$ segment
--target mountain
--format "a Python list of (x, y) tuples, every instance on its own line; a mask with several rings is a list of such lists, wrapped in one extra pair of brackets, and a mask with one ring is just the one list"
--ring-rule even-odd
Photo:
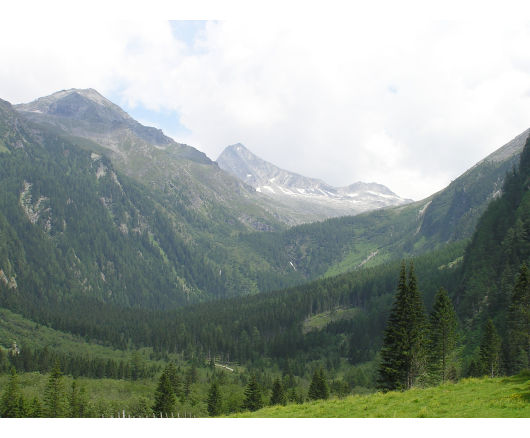
[(460, 288), (458, 297), (464, 310), (461, 314), (472, 322), (482, 322), (487, 318), (493, 318), (500, 326), (504, 325), (512, 290), (513, 280), (522, 264), (530, 264), (530, 138), (527, 138), (525, 148), (521, 157), (519, 166), (508, 174), (501, 193), (490, 204), (478, 223), (476, 230), (465, 254)]
[(284, 205), (275, 205), (272, 201), (223, 171), (203, 153), (190, 146), (178, 143), (163, 134), (162, 130), (144, 126), (129, 116), (126, 112), (93, 89), (70, 89), (57, 92), (29, 103), (13, 106), (26, 119), (42, 124), (59, 128), (71, 136), (70, 140), (98, 155), (107, 155), (116, 168), (128, 176), (153, 189), (164, 193), (209, 221), (218, 222), (220, 211), (224, 217), (220, 220), (231, 223), (240, 223), (245, 229), (265, 231), (282, 228), (286, 224), (301, 223)]
[(254, 249), (280, 265), (292, 265), (308, 279), (333, 275), (385, 263), (391, 260), (415, 256), (441, 247), (446, 244), (471, 238), (479, 219), (491, 201), (501, 195), (505, 177), (517, 164), (530, 130), (526, 130), (515, 138), (481, 161), (450, 183), (447, 187), (423, 200), (400, 206), (381, 209), (356, 215), (328, 219), (321, 222), (301, 225), (268, 235), (252, 234), (243, 236)]
[[(186, 291), (180, 299), (168, 292), (149, 291), (140, 299), (144, 306), (164, 307), (168, 302), (180, 303), (207, 300), (215, 297), (238, 296), (277, 289), (317, 278), (377, 265), (400, 258), (417, 255), (472, 236), (478, 219), (490, 201), (500, 194), (505, 175), (515, 164), (529, 131), (522, 134), (455, 180), (445, 189), (421, 201), (288, 228), (284, 224), (297, 222), (293, 211), (230, 175), (194, 148), (176, 143), (154, 128), (143, 127), (118, 107), (93, 90), (73, 90), (59, 92), (29, 104), (17, 105), (14, 112), (7, 102), (2, 116), (6, 134), (0, 138), (0, 149), (10, 150), (11, 167), (28, 166), (25, 179), (20, 171), (14, 185), (3, 184), (2, 191), (14, 201), (10, 208), (25, 214), (31, 224), (45, 232), (48, 226), (47, 203), (55, 202), (59, 212), (68, 198), (53, 200), (53, 189), (38, 190), (36, 175), (42, 174), (36, 159), (23, 159), (18, 147), (24, 144), (9, 134), (24, 129), (28, 149), (43, 154), (46, 163), (63, 163), (65, 152), (57, 148), (54, 142), (59, 142), (73, 156), (84, 156), (82, 161), (66, 162), (47, 176), (50, 187), (64, 187), (80, 171), (79, 180), (84, 181), (86, 171), (100, 184), (108, 180), (109, 188), (102, 192), (91, 179), (85, 186), (91, 190), (90, 196), (106, 208), (109, 219), (100, 232), (132, 237), (137, 229), (145, 231), (151, 243), (159, 246), (164, 266), (175, 274), (158, 276)], [(303, 183), (317, 191), (324, 183), (287, 173), (266, 164), (261, 172), (255, 172), (256, 182), (266, 180), (267, 169), (274, 171), (285, 189)], [(93, 294), (108, 300), (108, 290), (112, 290), (111, 301), (126, 304), (128, 292), (117, 282), (121, 272), (115, 272), (117, 284), (113, 289), (96, 285), (96, 278), (102, 270), (94, 268), (91, 273)], [(104, 266), (86, 251), (84, 260), (76, 250), (83, 266)], [(65, 246), (78, 245), (78, 235), (72, 234)], [(11, 227), (19, 226), (13, 216), (5, 219)], [(19, 243), (29, 251), (28, 243), (23, 236)], [(383, 194), (389, 193), (384, 188), (370, 187)], [(82, 236), (85, 222), (76, 225)], [(114, 193), (116, 189), (124, 191), (124, 197)], [(50, 277), (43, 276), (43, 281), (54, 283)], [(103, 259), (122, 256), (108, 254)], [(56, 230), (51, 220), (52, 233)], [(45, 147), (40, 144), (47, 138)]]
[[(8, 102), (0, 101), (0, 268), (0, 285), (8, 291), (1, 298), (6, 306), (31, 312), (46, 308), (46, 304), (88, 297), (126, 307), (163, 308), (222, 297), (248, 294), (301, 282), (304, 278), (287, 267), (277, 269), (238, 239), (239, 233), (248, 233), (256, 227), (282, 227), (278, 221), (236, 191), (243, 185), (213, 164), (195, 163), (187, 159), (174, 160), (171, 166), (184, 170), (205, 168), (204, 173), (233, 184), (234, 190), (218, 201), (206, 185), (198, 188), (191, 183), (177, 185), (177, 180), (170, 180), (172, 189), (164, 190), (127, 175), (114, 164), (108, 149), (88, 140), (73, 136), (56, 126), (14, 110)], [(198, 194), (194, 204), (183, 192)], [(225, 204), (231, 198), (242, 202), (234, 202), (230, 209)]]
[(219, 167), (251, 186), (258, 192), (262, 193), (298, 211), (310, 220), (316, 220), (340, 216), (352, 215), (385, 207), (402, 205), (412, 201), (401, 198), (384, 186), (379, 184), (358, 182), (346, 187), (333, 187), (320, 180), (299, 175), (282, 169), (256, 156), (243, 145), (239, 143), (225, 148), (217, 160)]
[[(9, 103), (0, 100), (0, 306), (55, 328), (122, 347), (128, 344), (155, 346), (156, 351), (184, 351), (191, 356), (209, 351), (247, 359), (295, 357), (297, 366), (325, 357), (332, 362), (348, 355), (353, 363), (372, 359), (377, 352), (395, 286), (400, 259), (416, 256), (416, 272), (428, 307), (439, 286), (455, 291), (462, 278), (453, 274), (471, 263), (463, 257), (465, 244), (473, 235), (484, 211), (511, 192), (505, 178), (518, 161), (530, 131), (526, 131), (453, 181), (448, 187), (422, 201), (288, 228), (262, 206), (262, 196), (248, 185), (223, 172), (216, 164), (175, 143), (156, 146), (153, 131), (148, 135), (113, 106), (75, 91), (54, 98), (56, 103), (73, 94), (80, 94), (62, 110), (60, 104), (14, 110)], [(482, 289), (495, 281), (496, 270), (483, 277), (481, 264), (464, 278), (473, 296), (463, 292), (456, 295), (458, 306), (465, 302), (482, 304), (489, 296)], [(480, 224), (481, 235), (508, 241), (526, 233), (526, 218), (502, 213), (501, 225), (486, 229)], [(477, 257), (491, 257), (486, 266), (501, 266), (504, 254), (497, 246), (476, 246)], [(323, 320), (343, 316), (321, 330), (309, 330), (306, 322), (317, 316)], [(172, 177), (172, 170), (187, 172), (187, 178)], [(177, 155), (187, 150), (192, 158)], [(97, 127), (110, 130), (103, 136)], [(518, 212), (525, 203), (514, 203)], [(356, 341), (348, 348), (348, 336)]]

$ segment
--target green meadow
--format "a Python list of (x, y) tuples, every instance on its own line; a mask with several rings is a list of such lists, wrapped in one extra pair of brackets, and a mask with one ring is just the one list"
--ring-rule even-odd
[(393, 392), (351, 396), (340, 399), (335, 399), (283, 406), (268, 407), (254, 412), (247, 412), (234, 415), (234, 417), (273, 418), (330, 418), (335, 417), (358, 418), (410, 418), (419, 417), (480, 418), (484, 417), (495, 418), (530, 418), (530, 371), (526, 371), (518, 375), (506, 378), (473, 378), (465, 379), (455, 384), (450, 383), (423, 389), (413, 389), (403, 392)]

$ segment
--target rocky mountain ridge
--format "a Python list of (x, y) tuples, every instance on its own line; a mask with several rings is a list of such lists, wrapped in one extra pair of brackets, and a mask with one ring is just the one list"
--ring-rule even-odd
[(219, 167), (254, 188), (257, 192), (262, 193), (278, 201), (292, 206), (307, 214), (320, 215), (324, 218), (356, 214), (381, 208), (407, 204), (412, 201), (400, 197), (382, 184), (357, 182), (345, 187), (334, 187), (319, 179), (306, 177), (280, 168), (260, 158), (254, 154), (243, 145), (239, 143), (226, 147), (217, 160)]

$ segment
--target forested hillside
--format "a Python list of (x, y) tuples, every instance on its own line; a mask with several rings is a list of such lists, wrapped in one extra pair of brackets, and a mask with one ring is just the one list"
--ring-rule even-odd
[[(207, 231), (201, 234), (200, 227), (206, 221), (182, 205), (173, 203), (170, 210), (166, 209), (167, 199), (116, 171), (106, 157), (79, 147), (55, 129), (36, 126), (21, 119), (5, 101), (0, 106), (0, 140), (2, 145), (0, 167), (1, 194), (0, 225), (2, 236), (0, 243), (0, 287), (7, 292), (2, 294), (3, 305), (18, 309), (24, 295), (39, 306), (79, 297), (90, 297), (124, 306), (138, 306), (154, 308), (179, 305), (224, 296), (253, 293), (294, 281), (297, 273), (277, 273), (261, 258), (242, 248), (230, 252), (226, 245), (209, 241)], [(238, 228), (220, 221), (215, 228), (219, 236), (229, 235)], [(191, 221), (196, 225), (194, 234), (183, 232), (181, 228)]]
[(205, 156), (192, 147), (176, 143), (158, 130), (141, 125), (94, 90), (74, 90), (58, 92), (30, 103), (15, 106), (21, 116), (45, 126), (78, 147), (108, 158), (118, 173), (128, 175), (142, 186), (147, 197), (155, 199), (173, 218), (177, 235), (214, 265), (226, 292), (215, 292), (215, 296), (236, 296), (271, 290), (388, 261), (420, 254), (447, 243), (470, 237), (478, 219), (491, 199), (499, 193), (505, 174), (514, 165), (528, 135), (526, 131), (451, 183), (446, 189), (424, 200), (402, 207), (379, 210), (358, 216), (346, 217), (293, 227), (282, 231), (282, 221), (292, 224), (288, 213), (221, 170)]
[[(231, 243), (240, 242), (239, 253), (218, 265), (205, 255), (216, 253), (196, 231), (196, 242), (185, 240), (181, 225), (202, 219), (190, 216), (190, 209), (166, 208), (167, 199), (115, 170), (110, 160), (56, 131), (21, 120), (8, 104), (1, 101), (0, 224), (0, 305), (28, 318), (2, 311), (9, 322), (3, 324), (0, 373), (12, 366), (20, 373), (39, 372), (34, 378), (44, 385), (42, 373), (50, 373), (50, 383), (64, 372), (75, 377), (146, 380), (130, 387), (152, 392), (131, 404), (121, 399), (121, 405), (146, 415), (174, 412), (180, 405), (200, 416), (259, 409), (264, 403), (295, 403), (358, 392), (431, 385), (468, 376), (512, 374), (529, 366), (528, 316), (530, 281), (525, 263), (529, 259), (527, 207), (530, 141), (521, 156), (521, 164), (509, 173), (501, 189), (499, 173), (514, 161), (485, 161), (427, 201), (418, 217), (416, 205), (296, 227), (280, 233), (252, 233), (242, 230), (233, 234)], [(326, 273), (337, 259), (336, 253), (348, 248), (348, 237), (358, 244), (386, 244), (386, 258), (353, 266), (353, 271), (270, 293), (278, 285)], [(456, 311), (450, 351), (439, 354), (436, 344), (435, 319), (453, 306)], [(415, 331), (422, 349), (406, 351), (389, 335), (412, 314), (419, 314)], [(418, 360), (406, 383), (382, 383), (383, 369), (392, 370), (400, 353)], [(177, 360), (181, 367), (198, 367), (202, 376), (195, 384), (197, 392), (192, 396), (190, 374), (169, 364), (158, 374), (169, 360)], [(23, 403), (7, 416), (40, 415), (38, 393), (33, 408)], [(251, 278), (264, 293), (229, 297)], [(110, 412), (100, 392), (93, 406), (75, 417)], [(414, 290), (418, 307), (411, 312), (399, 304), (400, 296)], [(409, 256), (417, 252), (407, 278), (398, 255)], [(491, 197), (490, 188), (495, 187), (495, 199), (479, 221), (476, 216)], [(5, 409), (11, 387), (16, 384), (16, 374), (11, 375), (1, 406)], [(11, 334), (23, 343), (6, 352)], [(461, 239), (470, 234), (474, 220), (479, 222), (471, 240)], [(445, 221), (426, 220), (439, 214)], [(88, 380), (89, 388), (97, 388), (97, 382)], [(287, 276), (280, 266), (289, 265)], [(235, 372), (228, 380), (224, 372)]]

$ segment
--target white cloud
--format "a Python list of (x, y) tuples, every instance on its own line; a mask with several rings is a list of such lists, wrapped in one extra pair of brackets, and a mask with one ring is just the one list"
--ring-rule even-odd
[(183, 42), (176, 41), (168, 23), (90, 22), (33, 23), (22, 29), (19, 22), (0, 28), (0, 97), (15, 102), (27, 101), (63, 88), (93, 87), (105, 94), (119, 95), (129, 106), (140, 105), (152, 110), (178, 110), (181, 122), (192, 132), (181, 140), (197, 147), (214, 159), (226, 145), (241, 141), (262, 157), (282, 167), (338, 185), (346, 185), (358, 180), (383, 182), (400, 195), (417, 199), (437, 191), (473, 164), (530, 126), (530, 27), (490, 21), (438, 21), (405, 14), (381, 14), (376, 10), (333, 16), (277, 20), (234, 20), (208, 23), (196, 45), (202, 50), (190, 51)]

